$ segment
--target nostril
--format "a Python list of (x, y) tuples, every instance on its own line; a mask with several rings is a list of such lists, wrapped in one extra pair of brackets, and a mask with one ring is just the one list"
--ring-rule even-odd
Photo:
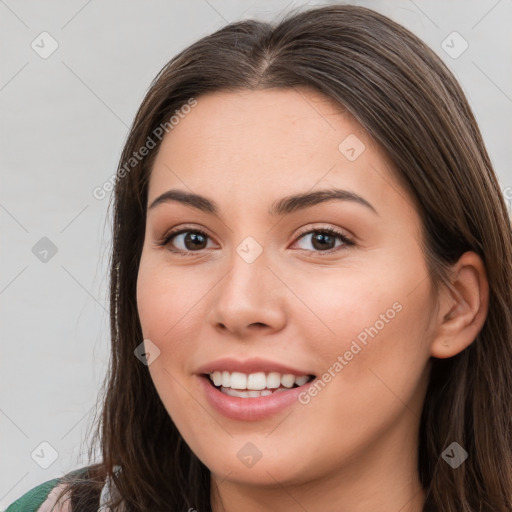
[(250, 327), (264, 327), (267, 325), (265, 324), (260, 322), (257, 322), (250, 324), (249, 328)]

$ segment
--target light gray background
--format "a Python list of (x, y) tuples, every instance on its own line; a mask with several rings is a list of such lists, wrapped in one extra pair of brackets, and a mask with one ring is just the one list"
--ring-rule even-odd
[[(153, 77), (173, 55), (193, 42), (232, 21), (249, 17), (272, 20), (298, 5), (321, 5), (332, 2), (244, 1), (197, 0), (184, 2), (142, 1), (107, 2), (93, 1), (48, 2), (0, 0), (0, 44), (3, 52), (0, 73), (2, 185), (0, 189), (0, 216), (2, 232), (0, 290), (1, 309), (0, 426), (0, 511), (31, 487), (86, 464), (84, 440), (108, 361), (109, 340), (107, 286), (107, 267), (111, 223), (106, 219), (108, 199), (96, 200), (91, 193), (114, 173), (131, 121)], [(400, 1), (357, 1), (352, 3), (371, 7), (405, 25), (432, 47), (445, 61), (461, 82), (475, 113), (506, 197), (512, 198), (511, 143), (512, 102), (510, 21), (512, 17), (511, 0), (449, 1), (404, 0)], [(455, 30), (468, 42), (469, 48), (456, 59), (447, 54), (440, 44)], [(31, 250), (45, 236), (57, 246), (57, 254), (42, 263)], [(44, 60), (30, 45), (49, 47), (49, 38), (41, 42), (45, 30), (58, 42), (57, 50)], [(46, 470), (38, 464), (51, 462), (52, 450), (41, 442), (48, 442), (59, 456)], [(449, 44), (460, 49), (460, 38)]]

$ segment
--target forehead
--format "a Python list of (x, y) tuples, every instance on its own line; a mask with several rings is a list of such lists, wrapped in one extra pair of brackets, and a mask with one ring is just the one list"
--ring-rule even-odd
[[(371, 142), (360, 125), (338, 104), (331, 99), (315, 91), (300, 89), (266, 89), (255, 91), (217, 92), (198, 97), (196, 106), (187, 114), (182, 116), (179, 122), (164, 139), (160, 151), (164, 158), (171, 153), (175, 163), (206, 162), (212, 161), (236, 163), (241, 160), (251, 157), (242, 167), (246, 168), (263, 160), (268, 168), (272, 160), (300, 161), (306, 155), (323, 154), (327, 158), (339, 158), (339, 145), (350, 133)], [(222, 152), (228, 148), (228, 153)]]
[(286, 194), (306, 191), (317, 187), (342, 186), (346, 189), (363, 191), (377, 202), (389, 196), (389, 187), (398, 188), (389, 171), (391, 164), (385, 154), (372, 140), (362, 126), (335, 101), (314, 90), (295, 89), (269, 89), (254, 91), (216, 92), (197, 97), (197, 103), (163, 139), (153, 166), (149, 186), (148, 202), (169, 188), (178, 188), (208, 196), (213, 194), (219, 198), (219, 202), (240, 200), (246, 207), (264, 197), (281, 197)]

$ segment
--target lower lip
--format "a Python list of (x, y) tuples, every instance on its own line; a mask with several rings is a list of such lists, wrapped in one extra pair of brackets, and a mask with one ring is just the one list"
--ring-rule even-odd
[(218, 412), (231, 419), (241, 421), (255, 421), (267, 418), (280, 412), (294, 403), (298, 404), (298, 396), (310, 383), (285, 391), (262, 397), (246, 398), (229, 396), (221, 392), (210, 383), (209, 377), (203, 376), (199, 376), (202, 385), (210, 405)]

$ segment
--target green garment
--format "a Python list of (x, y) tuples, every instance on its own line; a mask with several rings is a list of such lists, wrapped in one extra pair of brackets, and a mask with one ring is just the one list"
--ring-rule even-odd
[(28, 491), (8, 507), (5, 512), (36, 512), (38, 509), (44, 502), (53, 488), (59, 484), (61, 478), (55, 478), (39, 485)]
[[(43, 504), (53, 488), (59, 484), (63, 477), (58, 477), (43, 483), (33, 488), (24, 494), (8, 507), (5, 512), (37, 512), (38, 508)], [(77, 474), (85, 476), (88, 471), (88, 466), (86, 466), (72, 471), (68, 474), (73, 475)]]

